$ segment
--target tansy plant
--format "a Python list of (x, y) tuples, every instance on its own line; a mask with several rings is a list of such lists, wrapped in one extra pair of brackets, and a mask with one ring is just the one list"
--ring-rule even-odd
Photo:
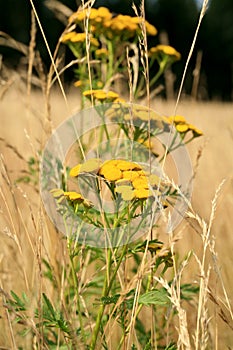
[[(167, 117), (159, 114), (147, 107), (125, 102), (114, 90), (114, 82), (120, 76), (131, 76), (131, 90), (136, 97), (145, 95), (145, 78), (143, 74), (138, 74), (129, 63), (142, 61), (146, 57), (150, 68), (156, 60), (159, 72), (147, 83), (154, 84), (169, 65), (180, 59), (180, 55), (174, 48), (164, 45), (153, 47), (144, 52), (139, 50), (143, 36), (157, 34), (156, 28), (139, 16), (114, 15), (105, 7), (97, 9), (89, 8), (78, 10), (69, 19), (67, 28), (60, 41), (68, 46), (74, 55), (76, 67), (75, 72), (77, 79), (75, 86), (81, 88), (83, 103), (93, 107), (80, 112), (76, 119), (70, 119), (66, 124), (65, 133), (53, 132), (42, 157), (41, 176), (41, 192), (46, 210), (49, 209), (57, 229), (64, 228), (67, 250), (65, 263), (58, 262), (58, 276), (49, 260), (43, 259), (44, 268), (40, 267), (39, 275), (49, 279), (53, 293), (53, 300), (41, 291), (35, 311), (29, 310), (30, 300), (24, 292), (21, 297), (13, 292), (5, 296), (7, 311), (15, 315), (15, 321), (25, 328), (23, 334), (30, 334), (33, 344), (31, 348), (84, 350), (163, 349), (169, 350), (176, 349), (176, 324), (172, 322), (182, 312), (181, 303), (192, 298), (198, 290), (191, 284), (182, 284), (179, 275), (190, 257), (180, 263), (176, 257), (172, 246), (161, 241), (161, 222), (172, 223), (174, 212), (183, 215), (182, 209), (190, 190), (189, 184), (177, 183), (164, 170), (167, 163), (180, 150), (185, 150), (184, 145), (202, 135), (201, 131), (187, 121), (183, 116), (177, 115)], [(179, 345), (185, 347), (187, 343), (182, 343), (183, 338), (179, 338)], [(164, 280), (168, 281), (161, 288), (159, 282)], [(60, 154), (66, 154), (66, 159), (59, 159)], [(134, 57), (128, 57), (130, 49)], [(72, 151), (66, 151), (68, 143)], [(182, 166), (186, 160), (182, 157)], [(179, 300), (173, 297), (179, 294)]]
[[(154, 36), (157, 34), (157, 29), (140, 16), (115, 15), (103, 6), (97, 9), (91, 8), (79, 10), (71, 15), (68, 21), (68, 26), (65, 33), (61, 38), (62, 43), (67, 44), (77, 59), (77, 67), (75, 70), (77, 80), (74, 85), (82, 89), (80, 90), (102, 88), (109, 89), (119, 77), (128, 80), (128, 74), (133, 75), (133, 92), (136, 97), (145, 95), (146, 91), (145, 86), (146, 84), (144, 75), (140, 73), (140, 63), (145, 55), (144, 49), (139, 49), (139, 44), (143, 39), (143, 35)], [(151, 87), (163, 73), (165, 69), (175, 61), (180, 59), (180, 54), (173, 48), (167, 45), (160, 45), (150, 48), (146, 55), (149, 61), (150, 68), (156, 60), (159, 67), (157, 74), (154, 75), (150, 82)], [(131, 56), (127, 61), (127, 49)], [(130, 67), (133, 72), (129, 72), (129, 61), (131, 62)], [(92, 81), (90, 87), (90, 70), (91, 72)], [(89, 71), (88, 61), (90, 65)]]
[[(72, 165), (66, 164), (66, 180), (61, 188), (54, 188), (50, 191), (56, 203), (57, 209), (65, 223), (69, 254), (72, 268), (75, 272), (75, 262), (81, 251), (79, 243), (93, 256), (98, 252), (99, 263), (106, 261), (106, 266), (102, 268), (90, 283), (78, 286), (77, 275), (74, 271), (74, 291), (77, 301), (77, 307), (79, 318), (80, 333), (78, 344), (86, 344), (88, 349), (109, 348), (109, 342), (105, 337), (112, 322), (121, 325), (115, 349), (122, 349), (132, 330), (132, 317), (135, 317), (135, 330), (143, 347), (151, 349), (151, 334), (146, 332), (140, 320), (141, 310), (147, 305), (153, 307), (155, 320), (164, 322), (163, 310), (168, 310), (172, 307), (166, 289), (159, 288), (152, 276), (162, 277), (173, 265), (172, 252), (160, 241), (155, 233), (159, 229), (156, 221), (160, 216), (166, 217), (177, 201), (182, 200), (184, 188), (177, 188), (161, 170), (166, 155), (171, 155), (186, 143), (203, 133), (180, 116), (163, 117), (147, 107), (120, 102), (117, 93), (96, 90), (84, 91), (84, 97), (94, 101), (95, 121), (99, 116), (100, 124), (81, 138), (82, 146), (89, 158), (83, 158), (77, 147), (72, 148), (72, 152), (79, 161)], [(142, 277), (142, 283), (139, 295), (133, 286), (125, 288), (121, 285), (126, 262), (132, 259), (140, 269), (140, 254), (150, 255), (151, 266)], [(165, 134), (170, 135), (170, 141), (159, 148), (156, 143)], [(88, 300), (93, 292), (97, 293), (95, 298), (96, 310), (88, 306)], [(161, 331), (157, 323), (156, 330), (158, 339), (156, 341), (165, 349)], [(189, 288), (192, 294), (197, 292), (192, 285), (183, 285), (181, 289)], [(88, 309), (88, 317), (81, 317), (85, 304)], [(88, 329), (88, 322), (92, 322), (92, 333)], [(97, 280), (101, 275), (101, 282), (96, 290)]]

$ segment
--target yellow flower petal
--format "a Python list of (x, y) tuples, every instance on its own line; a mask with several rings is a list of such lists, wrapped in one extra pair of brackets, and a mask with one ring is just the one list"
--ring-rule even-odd
[(71, 37), (70, 40), (71, 42), (76, 43), (80, 42), (82, 43), (86, 41), (86, 33), (77, 33)]
[(186, 133), (189, 129), (188, 125), (186, 124), (177, 124), (176, 126), (176, 130), (180, 133)]
[(106, 48), (102, 48), (95, 51), (95, 53), (96, 56), (104, 56), (104, 57), (108, 55), (109, 53), (107, 49)]
[(157, 29), (152, 25), (146, 21), (145, 24), (147, 33), (152, 36), (155, 36), (157, 33)]
[(110, 161), (106, 161), (101, 167), (98, 173), (103, 176), (104, 176), (105, 179), (109, 181), (114, 181), (118, 180), (122, 178), (122, 172), (116, 167), (117, 161), (118, 160), (108, 160)]
[(95, 46), (98, 47), (99, 45), (99, 43), (97, 39), (92, 37), (90, 39), (90, 43)]
[(120, 96), (118, 94), (112, 91), (109, 91), (107, 94), (107, 98), (114, 99), (118, 98)]
[(133, 187), (136, 189), (142, 189), (140, 188), (148, 189), (149, 186), (147, 177), (143, 176), (141, 176), (137, 178), (132, 181)]
[(181, 54), (172, 47), (168, 45), (157, 45), (156, 47), (152, 47), (149, 51), (149, 55), (152, 56), (161, 53), (172, 57), (177, 60), (179, 60), (181, 58)]
[(122, 173), (119, 169), (115, 167), (111, 168), (107, 167), (103, 167), (99, 172), (100, 175), (104, 176), (105, 179), (109, 181), (114, 181), (118, 180), (122, 178)]
[(124, 171), (131, 170), (140, 170), (142, 169), (141, 166), (133, 162), (128, 161), (124, 160), (119, 160), (117, 164), (117, 166), (120, 170)]
[(79, 80), (75, 82), (74, 85), (76, 87), (81, 87), (83, 84), (84, 83), (80, 80)]
[(98, 100), (105, 100), (107, 97), (107, 93), (104, 91), (101, 91), (94, 93), (94, 98)]
[(64, 192), (64, 196), (68, 198), (69, 200), (74, 201), (80, 200), (80, 201), (84, 200), (84, 199), (81, 194), (74, 191), (66, 191), (68, 192)]
[(202, 136), (203, 134), (204, 133), (193, 125), (192, 124), (188, 124), (189, 130), (191, 130), (193, 133), (194, 137)]
[(77, 165), (71, 169), (69, 175), (72, 177), (77, 177), (80, 173), (81, 164), (79, 164)]
[(179, 124), (177, 123), (185, 124), (186, 122), (186, 120), (183, 116), (179, 115), (175, 115), (177, 116), (172, 116), (168, 117), (168, 121), (171, 123)]
[(152, 193), (148, 190), (150, 189), (140, 188), (139, 189), (135, 189), (134, 192), (134, 196), (139, 199), (144, 199), (148, 198), (151, 194)]
[(75, 36), (76, 34), (76, 32), (70, 32), (65, 34), (61, 37), (61, 41), (64, 43), (71, 40), (71, 38)]
[(128, 170), (130, 171), (123, 171), (123, 179), (129, 180), (132, 181), (139, 177), (140, 176), (137, 171), (132, 171)]

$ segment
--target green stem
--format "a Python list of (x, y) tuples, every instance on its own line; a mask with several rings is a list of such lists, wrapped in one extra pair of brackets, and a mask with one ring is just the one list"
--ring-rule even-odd
[(113, 74), (114, 58), (113, 48), (113, 44), (112, 40), (108, 40), (107, 43), (109, 55), (108, 65), (107, 80), (108, 81), (112, 78)]
[[(118, 270), (123, 259), (128, 248), (128, 247), (126, 244), (123, 249), (120, 257), (115, 268), (111, 277), (110, 279), (110, 269), (112, 257), (112, 251), (110, 247), (108, 250), (108, 255), (106, 276), (105, 279), (102, 293), (102, 297), (107, 297), (109, 294), (111, 290), (112, 285), (114, 281)], [(95, 349), (98, 336), (100, 329), (102, 319), (105, 308), (105, 304), (103, 302), (100, 306), (97, 316), (95, 328), (94, 329), (92, 338), (89, 350), (93, 350)]]
[(83, 325), (83, 323), (81, 311), (80, 299), (79, 294), (79, 290), (78, 281), (75, 269), (73, 255), (71, 248), (71, 241), (69, 238), (67, 242), (68, 247), (69, 257), (71, 265), (72, 276), (75, 288), (75, 293), (77, 301), (77, 307), (78, 315), (80, 326), (81, 332), (81, 336), (84, 343), (85, 344), (86, 337)]

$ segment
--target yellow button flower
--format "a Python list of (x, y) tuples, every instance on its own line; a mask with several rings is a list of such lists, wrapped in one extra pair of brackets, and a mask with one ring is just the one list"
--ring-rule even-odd
[(101, 160), (97, 158), (92, 158), (94, 159), (89, 159), (83, 163), (77, 165), (71, 169), (69, 175), (72, 177), (76, 177), (80, 175), (82, 173), (96, 173), (98, 170), (101, 164)]
[(91, 99), (89, 98), (93, 97), (93, 99), (98, 100), (102, 102), (104, 101), (113, 102), (120, 97), (119, 96), (117, 93), (116, 93), (112, 91), (107, 92), (103, 90), (99, 89), (101, 90), (87, 90), (83, 92), (83, 95), (88, 98)]
[(204, 133), (193, 125), (192, 124), (188, 124), (189, 130), (191, 130), (193, 132), (193, 136), (196, 137), (202, 136), (203, 134)]
[(132, 181), (132, 183), (134, 188), (136, 189), (145, 188), (143, 189), (148, 189), (149, 187), (148, 180), (146, 176), (141, 176), (136, 178)]
[(133, 162), (124, 160), (119, 160), (117, 164), (117, 166), (120, 170), (124, 171), (133, 170), (141, 170), (141, 166)]
[(175, 115), (177, 116), (172, 116), (168, 117), (168, 121), (171, 123), (175, 123), (176, 124), (181, 123), (183, 123), (181, 124), (186, 123), (186, 120), (183, 116), (179, 115)]
[(93, 203), (82, 196), (81, 194), (74, 191), (68, 191), (63, 193), (66, 198), (70, 201), (75, 204), (80, 203), (81, 203), (87, 208), (89, 208), (93, 207)]
[(80, 80), (79, 80), (75, 82), (74, 85), (76, 87), (81, 87), (83, 84), (84, 83)]
[(106, 57), (109, 53), (107, 49), (105, 48), (100, 48), (102, 49), (98, 49), (95, 51), (95, 55), (97, 56)]
[(64, 196), (70, 200), (73, 201), (83, 201), (84, 199), (81, 194), (74, 191), (66, 191), (68, 192), (64, 192)]
[(152, 193), (148, 190), (150, 189), (141, 188), (137, 188), (139, 189), (135, 189), (134, 192), (134, 196), (139, 199), (144, 199), (148, 198), (151, 194)]
[(64, 43), (70, 41), (71, 41), (71, 40), (77, 33), (72, 31), (72, 32), (67, 33), (65, 34), (61, 37), (61, 41)]
[(157, 45), (156, 47), (152, 47), (149, 51), (149, 56), (155, 56), (159, 54), (163, 54), (171, 57), (176, 60), (180, 60), (181, 56), (181, 54), (176, 50), (172, 47), (168, 45)]
[(77, 165), (71, 169), (69, 175), (72, 177), (77, 177), (80, 173), (81, 164), (79, 164)]
[(123, 179), (124, 179), (132, 181), (139, 177), (140, 176), (137, 171), (124, 171), (123, 174)]
[(188, 125), (186, 124), (177, 124), (176, 126), (176, 130), (180, 133), (186, 133), (189, 129)]
[(118, 162), (118, 160), (113, 160), (115, 159), (104, 162), (104, 164), (100, 167), (99, 174), (99, 175), (103, 176), (106, 180), (111, 181), (116, 181), (122, 178), (122, 173), (120, 169), (116, 166)]
[(155, 36), (157, 34), (157, 30), (154, 26), (149, 23), (150, 22), (145, 21), (146, 30), (148, 34), (148, 35)]
[(101, 168), (99, 172), (99, 175), (101, 175), (107, 180), (111, 182), (114, 181), (118, 180), (122, 178), (122, 173), (119, 168), (108, 166), (106, 165)]
[(78, 22), (82, 22), (87, 18), (92, 21), (100, 22), (105, 19), (108, 19), (112, 17), (112, 15), (109, 10), (105, 7), (101, 7), (97, 9), (93, 8), (89, 9), (87, 9), (73, 13), (69, 18), (69, 23)]

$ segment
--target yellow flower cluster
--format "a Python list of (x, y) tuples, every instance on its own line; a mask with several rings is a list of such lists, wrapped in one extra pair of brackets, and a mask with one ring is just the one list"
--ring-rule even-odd
[[(91, 25), (91, 31), (94, 32), (102, 33), (111, 39), (121, 36), (125, 39), (135, 36), (135, 34), (141, 32), (141, 24), (143, 21), (143, 19), (139, 17), (133, 17), (125, 15), (120, 14), (116, 16), (112, 16), (112, 14), (106, 7), (101, 7), (97, 9), (92, 8), (86, 9), (82, 11), (78, 11), (72, 15), (69, 19), (69, 23), (76, 23), (82, 26), (83, 22), (88, 18)], [(145, 27), (148, 35), (153, 35), (153, 36), (157, 34), (157, 29), (152, 25), (145, 20)]]
[(120, 99), (120, 98), (118, 94), (112, 91), (105, 92), (107, 91), (96, 89), (92, 89), (94, 90), (87, 90), (83, 92), (83, 96), (84, 96), (90, 99), (92, 98), (101, 102), (121, 102), (124, 100)]
[[(203, 135), (202, 131), (197, 128), (193, 125), (188, 123), (184, 117), (179, 115), (173, 116), (168, 117), (159, 115), (154, 111), (145, 106), (136, 105), (131, 106), (127, 103), (112, 105), (110, 109), (106, 112), (106, 116), (112, 120), (117, 122), (121, 122), (123, 121), (128, 122), (133, 121), (134, 126), (143, 126), (143, 128), (148, 126), (149, 120), (151, 128), (156, 129), (156, 128), (162, 131), (169, 131), (169, 125), (174, 124), (178, 132), (184, 135), (189, 131), (192, 131), (193, 137), (197, 137)], [(153, 149), (153, 143), (149, 144), (149, 142), (147, 139), (139, 138), (137, 141), (141, 143), (148, 148)]]
[(123, 122), (121, 121), (129, 122), (133, 120), (134, 125), (140, 127), (142, 124), (147, 129), (148, 124), (149, 120), (151, 127), (161, 129), (159, 130), (164, 130), (168, 124), (166, 117), (160, 115), (146, 106), (136, 105), (131, 105), (127, 103), (112, 105), (106, 113), (106, 116), (112, 120), (118, 122)]
[[(69, 43), (67, 42), (74, 43), (85, 43), (86, 41), (86, 33), (77, 33), (73, 31), (65, 34), (61, 37), (61, 41), (64, 43)], [(92, 35), (90, 35), (90, 43), (94, 46), (98, 47), (99, 45), (99, 43), (97, 39), (92, 37)]]
[(164, 55), (169, 56), (174, 60), (180, 60), (181, 56), (181, 54), (172, 47), (168, 45), (158, 45), (154, 47), (152, 47), (149, 51), (149, 55), (150, 57), (154, 57), (156, 58), (162, 56), (161, 58), (163, 58)]
[[(138, 34), (141, 30), (141, 26), (142, 20), (140, 17), (133, 17), (125, 15), (119, 15), (115, 17), (104, 22), (104, 26), (109, 29), (114, 33), (112, 34), (127, 33), (128, 38), (129, 37), (133, 37), (137, 32)], [(153, 36), (157, 34), (157, 29), (152, 25), (145, 21), (145, 27), (148, 35), (152, 35)]]
[(96, 22), (99, 23), (103, 22), (103, 20), (106, 20), (112, 18), (112, 14), (111, 13), (108, 9), (104, 7), (101, 7), (97, 9), (93, 8), (91, 8), (83, 10), (79, 10), (71, 15), (69, 19), (69, 23), (78, 23), (83, 21), (88, 18), (91, 20)]
[(171, 116), (167, 118), (168, 123), (170, 124), (174, 124), (174, 125), (176, 129), (179, 133), (184, 135), (189, 131), (191, 131), (193, 133), (193, 137), (197, 137), (203, 135), (203, 132), (197, 128), (193, 125), (188, 123), (184, 117), (179, 115), (175, 115), (177, 116)]
[(90, 201), (85, 198), (79, 193), (75, 191), (64, 191), (60, 189), (54, 189), (50, 191), (53, 195), (55, 198), (59, 198), (59, 201), (66, 199), (72, 203), (75, 207), (78, 204), (82, 204), (83, 206), (87, 208), (91, 208), (93, 205)]
[[(120, 159), (114, 159), (106, 161), (103, 163), (98, 159), (90, 159), (85, 162), (74, 167), (70, 170), (70, 177), (77, 177), (84, 173), (91, 173), (101, 177), (108, 182), (114, 183), (115, 188), (115, 192), (121, 194), (123, 200), (141, 199), (145, 199), (156, 194), (157, 195), (162, 195), (156, 189), (160, 183), (160, 180), (158, 176), (153, 174), (150, 175), (146, 173), (140, 165), (134, 162), (124, 160)], [(150, 188), (154, 188), (153, 192)]]
[(102, 57), (103, 58), (108, 56), (109, 54), (108, 50), (105, 48), (100, 48), (102, 49), (98, 49), (95, 51), (95, 55), (98, 57)]

